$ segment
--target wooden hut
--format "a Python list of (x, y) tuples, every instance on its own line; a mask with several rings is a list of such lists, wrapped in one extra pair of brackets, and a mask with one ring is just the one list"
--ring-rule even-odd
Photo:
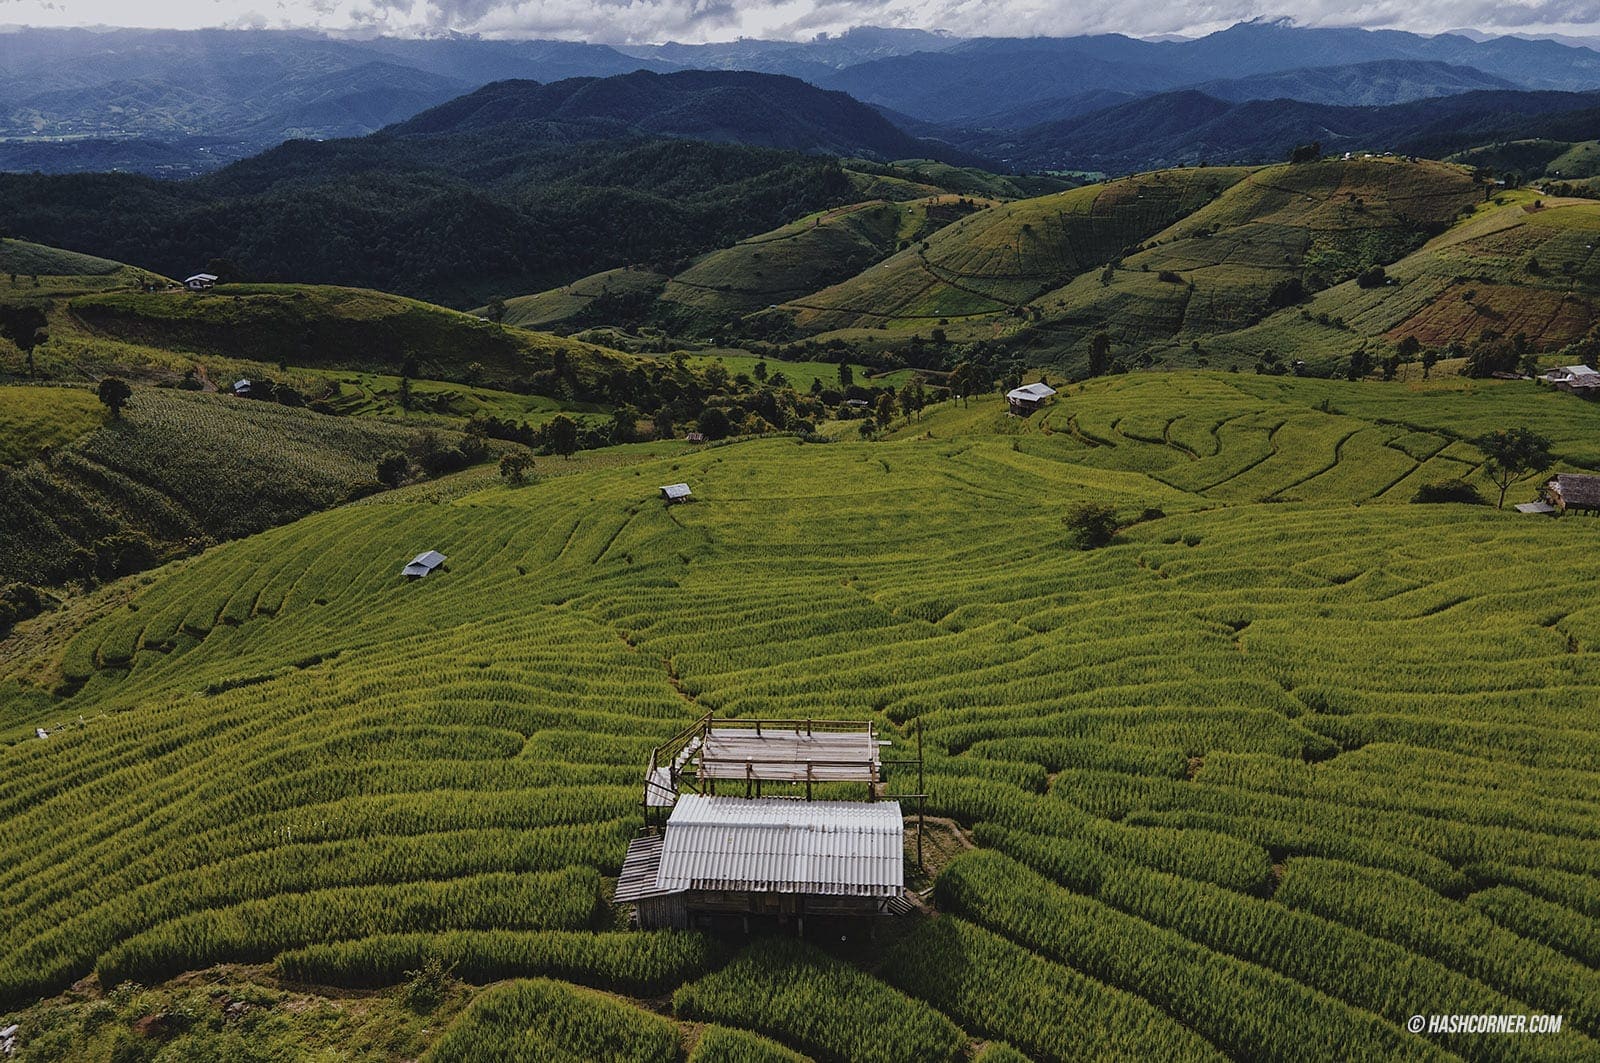
[(1548, 482), (1544, 492), (1549, 502), (1560, 513), (1582, 512), (1591, 515), (1600, 511), (1600, 475), (1561, 473)]

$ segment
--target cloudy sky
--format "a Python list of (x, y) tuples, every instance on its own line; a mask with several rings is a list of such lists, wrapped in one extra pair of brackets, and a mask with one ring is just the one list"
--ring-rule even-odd
[(63, 26), (110, 25), (186, 28), (221, 26), (282, 28), (311, 27), (336, 32), (411, 34), (453, 31), (503, 37), (553, 37), (618, 42), (729, 40), (743, 35), (797, 40), (862, 25), (942, 29), (961, 35), (1013, 36), (1119, 32), (1135, 35), (1200, 34), (1255, 17), (1288, 17), (1303, 25), (1389, 27), (1428, 33), (1466, 26), (1493, 33), (1600, 35), (1600, 0), (1137, 0), (840, 0), (216, 0), (0, 0), (0, 25)]

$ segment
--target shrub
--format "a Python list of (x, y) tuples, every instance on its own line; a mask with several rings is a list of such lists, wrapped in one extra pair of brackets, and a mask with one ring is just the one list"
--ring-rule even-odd
[(1412, 499), (1413, 503), (1425, 504), (1454, 503), (1477, 505), (1487, 505), (1487, 501), (1481, 495), (1478, 490), (1465, 480), (1457, 478), (1423, 484), (1418, 487)]
[(1107, 503), (1083, 502), (1069, 510), (1064, 518), (1071, 545), (1081, 550), (1095, 549), (1110, 543), (1119, 527), (1116, 509)]

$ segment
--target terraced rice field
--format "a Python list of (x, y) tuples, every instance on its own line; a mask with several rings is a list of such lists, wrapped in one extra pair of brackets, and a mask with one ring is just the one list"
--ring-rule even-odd
[[(58, 990), (87, 974), (148, 981), (227, 960), (270, 963), (287, 977), (354, 986), (392, 984), (434, 952), (471, 980), (524, 979), (484, 991), (432, 1048), (437, 1059), (487, 1058), (533, 1044), (549, 1058), (906, 1060), (1123, 1058), (1581, 1060), (1600, 1055), (1600, 666), (1600, 565), (1585, 521), (1526, 518), (1482, 507), (1403, 505), (1418, 478), (1472, 472), (1459, 440), (1487, 423), (1525, 423), (1554, 437), (1567, 464), (1597, 463), (1595, 408), (1521, 384), (1411, 393), (1401, 387), (1174, 373), (1066, 390), (1047, 415), (1019, 424), (991, 397), (939, 408), (885, 442), (808, 445), (778, 438), (707, 448), (438, 501), (399, 493), (303, 519), (157, 573), (68, 639), (34, 646), (0, 671), (56, 686), (54, 701), (13, 700), (0, 786), (9, 857), (0, 868), (0, 1008)], [(938, 919), (907, 919), (877, 947), (620, 932), (606, 890), (638, 821), (640, 766), (651, 745), (703, 714), (874, 718), (896, 737), (924, 727), (932, 812), (958, 822), (975, 845), (937, 875)], [(1413, 1013), (1563, 1014), (1560, 1034), (1518, 1037), (1409, 1034)], [(1062, 512), (1087, 499), (1112, 501), (1130, 524), (1102, 550), (1070, 549)], [(447, 570), (407, 585), (399, 564), (427, 547), (449, 555)], [(655, 485), (688, 480), (697, 503), (663, 509)]]
[(967, 217), (851, 279), (785, 304), (802, 327), (819, 330), (894, 323), (928, 323), (928, 319), (994, 314), (1020, 304), (1082, 272), (1099, 267), (1218, 196), (1247, 172), (1237, 168), (1173, 171), (1127, 179), (1003, 205)]

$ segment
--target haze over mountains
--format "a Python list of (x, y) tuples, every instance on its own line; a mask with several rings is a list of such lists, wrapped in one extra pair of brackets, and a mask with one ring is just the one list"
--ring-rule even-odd
[[(702, 69), (788, 75), (876, 106), (904, 130), (1018, 165), (1099, 168), (1082, 162), (1095, 127), (1126, 118), (1109, 109), (1168, 92), (1191, 89), (1225, 105), (1282, 99), (1323, 106), (1375, 108), (1483, 91), (1579, 92), (1600, 89), (1600, 51), (1577, 42), (1339, 29), (1309, 29), (1259, 20), (1193, 40), (1142, 40), (1115, 34), (1070, 38), (959, 38), (924, 31), (865, 28), (804, 43), (752, 40), (696, 45), (613, 46), (559, 41), (506, 41), (469, 38), (348, 40), (288, 31), (22, 30), (0, 34), (0, 169), (54, 172), (113, 169), (179, 176), (209, 170), (286, 140), (362, 136), (500, 80), (556, 83), (569, 78)], [(1273, 138), (1326, 123), (1330, 136), (1411, 133), (1383, 118), (1344, 121), (1346, 116), (1287, 109), (1290, 117), (1268, 124)], [(1201, 143), (1125, 148), (1119, 156), (1148, 164), (1217, 150), (1259, 150), (1233, 136), (1208, 133)], [(793, 115), (780, 114), (768, 143), (821, 151), (858, 150), (857, 144), (803, 144), (814, 136), (788, 129)], [(1050, 148), (1012, 152), (994, 131), (1037, 128)], [(640, 126), (621, 103), (618, 114), (587, 112), (584, 118)], [(1048, 127), (1091, 118), (1081, 136)], [(1138, 142), (1148, 133), (1134, 124), (1123, 139)]]

